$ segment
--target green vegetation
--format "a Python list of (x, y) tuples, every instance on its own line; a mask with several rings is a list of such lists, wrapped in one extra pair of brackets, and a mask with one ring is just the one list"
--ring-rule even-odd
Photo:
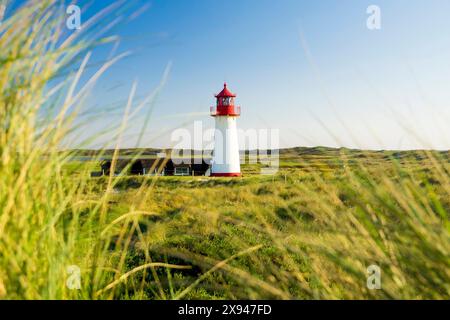
[[(25, 7), (0, 26), (0, 235), (0, 299), (164, 299), (199, 298), (354, 299), (386, 298), (391, 299), (448, 299), (450, 295), (450, 169), (448, 152), (375, 152), (341, 149), (313, 148), (295, 148), (281, 151), (280, 171), (274, 176), (259, 175), (260, 164), (244, 166), (244, 178), (232, 178), (134, 176), (90, 178), (90, 172), (97, 162), (69, 162), (81, 152), (60, 152), (69, 133), (81, 129), (72, 122), (87, 90), (76, 93), (77, 82), (89, 58), (85, 51), (97, 43), (90, 36), (71, 37), (65, 42), (60, 40), (61, 24), (59, 8), (54, 1), (36, 1)], [(366, 285), (367, 266), (377, 264), (382, 271), (381, 290), (369, 290)], [(68, 266), (77, 265), (81, 271), (81, 290), (72, 290), (66, 285), (69, 277)], [(49, 86), (60, 74), (66, 74), (61, 85)], [(123, 127), (132, 102), (126, 106)], [(78, 68), (66, 75), (75, 64)]]
[[(123, 177), (118, 180), (110, 200), (110, 219), (114, 220), (138, 207), (151, 216), (135, 216), (135, 220), (121, 221), (136, 233), (131, 236), (126, 270), (131, 270), (150, 261), (162, 261), (174, 264), (193, 266), (188, 270), (157, 270), (155, 274), (136, 274), (132, 287), (123, 283), (115, 293), (130, 298), (292, 298), (299, 299), (322, 298), (406, 298), (411, 299), (448, 297), (449, 199), (441, 170), (448, 169), (448, 153), (418, 151), (401, 153), (401, 160), (396, 159), (393, 152), (369, 152), (329, 149), (317, 153), (314, 148), (303, 153), (290, 149), (281, 153), (281, 163), (290, 163), (273, 176), (265, 176), (248, 173), (243, 179), (194, 177)], [(373, 264), (380, 266), (382, 271), (382, 290), (368, 290), (366, 286), (367, 267)], [(94, 193), (103, 194), (108, 178), (96, 178), (92, 182), (98, 189)], [(112, 237), (124, 226), (119, 223), (108, 230)], [(226, 260), (251, 248), (255, 251)], [(255, 171), (253, 166), (243, 166), (244, 172)], [(208, 274), (216, 266), (227, 260), (225, 265)], [(199, 277), (200, 282), (192, 286)]]

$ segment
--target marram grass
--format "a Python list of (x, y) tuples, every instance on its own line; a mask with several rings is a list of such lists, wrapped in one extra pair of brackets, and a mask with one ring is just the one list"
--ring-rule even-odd
[[(243, 299), (273, 298), (281, 299), (450, 299), (450, 226), (449, 222), (450, 200), (449, 153), (422, 151), (403, 153), (313, 149), (296, 149), (281, 153), (280, 172), (274, 176), (258, 176), (258, 165), (244, 166), (244, 179), (211, 179), (203, 177), (114, 177), (89, 178), (89, 173), (98, 161), (77, 163), (70, 160), (76, 151), (62, 151), (68, 138), (79, 129), (74, 120), (91, 86), (115, 60), (107, 61), (86, 85), (79, 89), (79, 80), (89, 62), (89, 48), (111, 39), (98, 39), (95, 35), (102, 34), (101, 27), (69, 35), (65, 33), (62, 11), (58, 1), (32, 1), (3, 21), (0, 27), (0, 212), (0, 299)], [(367, 267), (377, 264), (381, 271), (381, 288), (373, 291), (367, 287)], [(113, 138), (120, 140), (133, 106), (134, 87), (124, 108), (124, 119)], [(80, 289), (71, 287), (73, 265), (81, 271)], [(118, 2), (95, 18), (90, 25), (98, 25), (101, 16), (118, 7)]]

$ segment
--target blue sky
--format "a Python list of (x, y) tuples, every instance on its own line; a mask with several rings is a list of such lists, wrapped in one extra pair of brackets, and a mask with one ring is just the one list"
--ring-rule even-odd
[[(99, 82), (85, 108), (89, 110), (100, 110), (112, 102), (125, 102), (134, 80), (138, 81), (137, 96), (142, 97), (156, 88), (161, 81), (165, 69), (170, 66), (167, 79), (157, 99), (141, 147), (170, 146), (170, 132), (176, 128), (189, 125), (196, 120), (202, 120), (205, 128), (215, 125), (208, 112), (214, 101), (213, 94), (220, 91), (224, 81), (238, 95), (237, 102), (243, 109), (238, 124), (241, 129), (275, 128), (280, 130), (280, 147), (324, 145), (374, 149), (450, 148), (450, 18), (450, 0), (315, 0), (191, 0), (156, 0), (152, 1), (134, 1), (134, 10), (149, 4), (149, 9), (134, 19), (126, 19), (110, 33), (122, 37), (114, 52), (132, 51), (132, 55), (118, 62)], [(367, 7), (373, 4), (381, 8), (381, 30), (370, 30), (366, 27)], [(123, 146), (134, 146), (138, 129), (142, 125), (147, 106), (131, 124)], [(93, 134), (102, 126), (120, 121), (121, 115), (110, 114), (95, 122), (85, 132), (86, 136)], [(105, 7), (109, 1), (92, 1), (83, 14), (82, 21)], [(113, 44), (94, 50), (94, 60), (102, 61), (110, 56)], [(78, 1), (82, 8), (89, 2)]]

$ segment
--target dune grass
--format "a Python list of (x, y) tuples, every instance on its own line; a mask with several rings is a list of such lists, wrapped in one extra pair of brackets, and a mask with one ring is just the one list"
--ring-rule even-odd
[[(73, 122), (92, 82), (78, 90), (78, 81), (89, 60), (89, 48), (112, 39), (97, 39), (102, 30), (94, 29), (86, 33), (64, 34), (62, 10), (56, 1), (32, 1), (1, 23), (0, 29), (0, 274), (0, 299), (167, 299), (214, 298), (337, 299), (448, 299), (450, 295), (450, 227), (448, 219), (450, 208), (449, 154), (427, 151), (406, 153), (335, 150), (294, 150), (282, 156), (280, 172), (273, 176), (259, 176), (257, 165), (244, 167), (245, 178), (237, 179), (194, 177), (109, 177), (90, 178), (89, 173), (97, 163), (70, 163), (74, 151), (62, 151), (67, 137), (81, 128)], [(374, 264), (382, 268), (381, 290), (369, 290), (366, 285), (367, 267)], [(81, 270), (81, 287), (77, 290), (67, 285), (74, 265)], [(114, 138), (119, 140), (133, 102), (133, 89), (125, 110), (124, 121)], [(105, 63), (93, 77), (92, 83), (113, 63), (115, 59)], [(114, 4), (92, 21), (91, 26), (112, 8), (119, 4)]]
[[(150, 216), (142, 216), (138, 222), (144, 238), (134, 235), (127, 262), (130, 269), (145, 263), (146, 253), (156, 260), (192, 266), (190, 270), (159, 271), (164, 290), (158, 291), (159, 285), (151, 275), (136, 275), (134, 287), (122, 285), (122, 294), (129, 298), (144, 294), (139, 286), (144, 281), (145, 298), (221, 298), (344, 299), (382, 298), (387, 299), (440, 299), (448, 297), (448, 211), (450, 203), (444, 183), (430, 165), (426, 166), (427, 159), (400, 162), (394, 159), (374, 158), (370, 167), (361, 167), (356, 156), (343, 150), (339, 158), (324, 151), (322, 156), (297, 157), (297, 163), (309, 164), (309, 170), (286, 167), (274, 176), (264, 176), (247, 173), (243, 179), (192, 177), (122, 177), (116, 186), (111, 205), (111, 220), (131, 210), (139, 199), (140, 190), (154, 183), (150, 193), (145, 196), (143, 207)], [(374, 264), (382, 269), (382, 289), (370, 291), (366, 285), (368, 267)], [(94, 192), (101, 195), (101, 188), (106, 182), (106, 178), (97, 178), (92, 182), (99, 189)], [(329, 159), (343, 161), (339, 168), (325, 168)], [(227, 260), (235, 255), (252, 248), (252, 253)], [(227, 263), (209, 274), (210, 270), (226, 259)], [(118, 231), (120, 223), (107, 231), (113, 234)], [(443, 157), (441, 153), (431, 153), (430, 158)], [(195, 282), (205, 274), (200, 283)]]

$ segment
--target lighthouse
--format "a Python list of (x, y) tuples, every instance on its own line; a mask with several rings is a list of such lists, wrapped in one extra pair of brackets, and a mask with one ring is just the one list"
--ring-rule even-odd
[(240, 160), (236, 119), (240, 116), (240, 107), (234, 104), (236, 95), (229, 91), (225, 82), (224, 84), (224, 88), (219, 94), (215, 95), (216, 99), (216, 106), (211, 107), (211, 114), (215, 119), (215, 127), (213, 159), (211, 165), (211, 176), (222, 177), (237, 177), (241, 176), (240, 167)]

